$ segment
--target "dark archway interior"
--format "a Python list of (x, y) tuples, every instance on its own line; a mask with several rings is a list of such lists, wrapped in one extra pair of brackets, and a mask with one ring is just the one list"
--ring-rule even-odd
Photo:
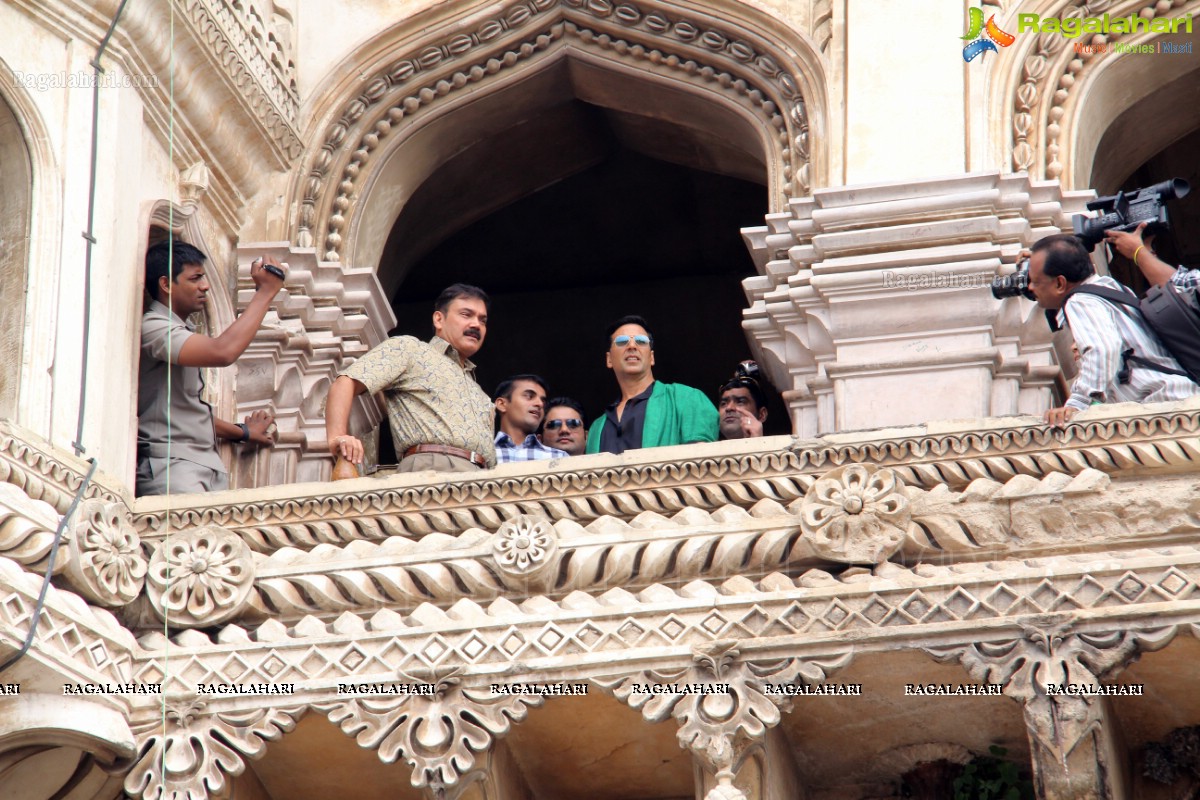
[[(1191, 191), (1187, 196), (1167, 203), (1170, 228), (1156, 237), (1153, 246), (1159, 256), (1168, 263), (1200, 269), (1200, 129), (1196, 129), (1166, 147), (1135, 170), (1120, 186), (1120, 190), (1130, 192), (1174, 178), (1183, 178), (1191, 185)], [(1111, 260), (1110, 269), (1113, 276), (1143, 294), (1150, 286), (1139, 270), (1128, 260), (1117, 254)]]
[[(590, 422), (617, 396), (616, 384), (604, 361), (606, 324), (624, 314), (636, 313), (648, 318), (656, 339), (656, 378), (692, 385), (715, 397), (717, 387), (750, 352), (740, 321), (746, 298), (739, 282), (755, 270), (739, 229), (760, 224), (768, 209), (765, 185), (669, 162), (630, 147), (606, 123), (604, 113), (577, 101), (557, 117), (588, 121), (585, 130), (568, 142), (527, 135), (524, 159), (577, 146), (586, 137), (587, 158), (569, 159), (581, 168), (543, 181), (540, 188), (473, 221), (416, 256), (406, 246), (421, 237), (412, 222), (462, 200), (433, 202), (450, 181), (464, 192), (485, 191), (494, 178), (449, 161), (412, 195), (391, 233), (379, 269), (385, 285), (400, 276), (391, 299), (399, 323), (393, 333), (429, 337), (433, 301), (442, 289), (453, 282), (472, 283), (487, 290), (493, 299), (487, 341), (476, 359), (480, 383), (488, 393), (507, 375), (532, 371), (548, 379), (551, 393), (571, 395), (583, 403)], [(790, 431), (783, 404), (775, 397), (767, 433)], [(389, 457), (385, 443), (379, 457), (385, 464)], [(512, 166), (501, 161), (499, 173)]]

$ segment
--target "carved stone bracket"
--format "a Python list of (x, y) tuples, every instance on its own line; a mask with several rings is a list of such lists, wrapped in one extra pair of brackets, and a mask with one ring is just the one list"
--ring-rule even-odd
[[(541, 696), (491, 694), (489, 688), (465, 687), (455, 674), (429, 677), (435, 691), (428, 695), (415, 694), (392, 698), (353, 698), (314, 706), (365, 748), (377, 750), (381, 760), (389, 764), (401, 757), (413, 768), (411, 783), (416, 788), (427, 788), (437, 800), (454, 800), (467, 784), (463, 779), (475, 766), (476, 754), (487, 751), (497, 739), (507, 734), (512, 724), (524, 721), (529, 708), (541, 706), (545, 699)], [(415, 677), (401, 676), (410, 681), (417, 681)]]
[(1024, 626), (1024, 637), (1000, 642), (983, 642), (963, 647), (941, 649), (925, 648), (927, 652), (942, 663), (959, 662), (978, 684), (1004, 684), (1004, 694), (1021, 702), (1030, 736), (1049, 752), (1055, 761), (1064, 763), (1081, 740), (1101, 724), (1100, 697), (1059, 692), (1047, 688), (1066, 685), (1094, 686), (1112, 678), (1140, 654), (1164, 648), (1176, 634), (1176, 626), (1141, 631), (1071, 632), (1069, 622), (1042, 626)]
[(154, 718), (133, 727), (139, 746), (136, 762), (126, 777), (124, 787), (129, 796), (143, 800), (204, 800), (228, 796), (227, 780), (244, 772), (246, 758), (257, 759), (265, 753), (266, 742), (276, 740), (292, 729), (305, 712), (305, 707), (267, 708), (206, 713), (206, 702), (194, 699), (168, 700), (163, 718)]
[(139, 538), (130, 521), (127, 508), (121, 504), (88, 499), (78, 507), (73, 524), (71, 556), (66, 565), (66, 576), (71, 586), (90, 600), (106, 607), (121, 607), (134, 601), (142, 590), (148, 566)]
[(236, 534), (215, 526), (206, 526), (176, 533), (169, 537), (156, 548), (149, 565), (147, 587), (150, 603), (159, 618), (179, 627), (202, 627), (221, 623), (238, 615), (243, 609), (251, 590), (254, 572), (250, 550)]
[(741, 662), (737, 641), (720, 640), (693, 648), (693, 665), (679, 670), (649, 670), (632, 675), (593, 679), (617, 699), (642, 713), (645, 720), (657, 723), (672, 717), (679, 723), (678, 740), (718, 781), (708, 797), (735, 800), (744, 796), (733, 786), (738, 752), (746, 742), (761, 741), (769, 728), (779, 724), (782, 710), (791, 709), (788, 695), (766, 693), (765, 682), (793, 683), (798, 677), (809, 683), (817, 683), (825, 679), (828, 672), (846, 665), (852, 656), (848, 652), (820, 662), (789, 659), (771, 663)]

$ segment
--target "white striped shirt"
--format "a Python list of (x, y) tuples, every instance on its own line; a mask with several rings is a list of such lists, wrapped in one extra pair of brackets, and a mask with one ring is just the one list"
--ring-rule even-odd
[[(1178, 362), (1172, 357), (1158, 338), (1146, 325), (1136, 310), (1122, 307), (1097, 296), (1078, 293), (1070, 296), (1059, 316), (1060, 325), (1067, 319), (1080, 354), (1079, 370), (1066, 405), (1081, 410), (1088, 408), (1092, 403), (1153, 402), (1180, 400), (1200, 392), (1200, 387), (1186, 377), (1157, 372), (1131, 363), (1129, 382), (1120, 384), (1116, 375), (1125, 367), (1122, 354), (1131, 349), (1135, 355), (1172, 369), (1180, 369)], [(1110, 277), (1093, 275), (1082, 283), (1115, 288), (1134, 294)]]

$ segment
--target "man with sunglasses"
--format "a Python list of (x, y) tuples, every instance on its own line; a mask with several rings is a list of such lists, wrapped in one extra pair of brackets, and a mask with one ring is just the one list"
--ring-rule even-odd
[(720, 418), (719, 428), (722, 439), (754, 438), (763, 436), (763, 424), (767, 416), (767, 398), (761, 386), (760, 370), (756, 362), (748, 360), (739, 364), (733, 377), (721, 386), (718, 403)]
[(656, 381), (652, 369), (654, 365), (653, 338), (643, 317), (630, 315), (619, 319), (609, 326), (606, 333), (607, 348), (606, 363), (613, 371), (621, 391), (620, 399), (609, 405), (604, 415), (595, 421), (588, 431), (587, 453), (606, 452), (617, 454), (639, 448), (715, 441), (718, 433), (718, 413), (703, 391), (687, 386)]
[(497, 463), (523, 462), (567, 457), (567, 452), (545, 445), (535, 434), (543, 419), (547, 391), (544, 379), (532, 374), (520, 374), (511, 377), (501, 382), (494, 393), (494, 400), (499, 426), (494, 440), (497, 459)]
[(584, 412), (581, 404), (569, 397), (557, 397), (546, 403), (546, 411), (539, 433), (539, 438), (543, 444), (565, 451), (569, 455), (583, 455), (586, 451), (586, 429), (584, 423)]

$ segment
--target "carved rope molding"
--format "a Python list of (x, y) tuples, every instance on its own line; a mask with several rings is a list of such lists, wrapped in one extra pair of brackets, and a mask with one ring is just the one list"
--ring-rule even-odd
[(1057, 761), (1065, 764), (1072, 751), (1102, 720), (1100, 697), (1048, 693), (1047, 685), (1097, 685), (1112, 678), (1141, 654), (1164, 648), (1174, 637), (1179, 628), (1171, 626), (1134, 630), (1086, 631), (1072, 631), (1070, 622), (1025, 626), (1023, 636), (1005, 641), (983, 642), (956, 648), (924, 648), (939, 661), (960, 663), (977, 683), (1003, 684), (1005, 694), (1021, 702), (1027, 727), (1031, 734)]
[[(679, 585), (694, 579), (754, 578), (774, 571), (881, 562), (892, 555), (915, 565), (932, 557), (942, 559), (1027, 556), (1073, 545), (1142, 546), (1200, 529), (1200, 500), (1190, 479), (1158, 480), (1152, 494), (1141, 484), (1107, 492), (1109, 477), (1092, 469), (1072, 478), (1058, 473), (1038, 481), (1023, 475), (1003, 485), (979, 479), (960, 494), (942, 488), (927, 492), (906, 487), (851, 508), (862, 483), (842, 480), (838, 469), (820, 481), (788, 510), (766, 499), (748, 511), (729, 505), (712, 514), (689, 508), (669, 518), (647, 511), (628, 523), (608, 516), (587, 526), (522, 516), (502, 524), (495, 533), (472, 528), (456, 538), (434, 533), (415, 541), (396, 537), (380, 543), (356, 542), (344, 548), (322, 544), (309, 553), (287, 547), (253, 564), (254, 590), (241, 609), (228, 608), (224, 618), (276, 618), (284, 621), (382, 608), (405, 610), (427, 602), (444, 608), (464, 598), (481, 603), (500, 597), (518, 599), (535, 593), (558, 598), (577, 591), (636, 590), (656, 584)], [(903, 527), (870, 509), (881, 499), (904, 506)], [(839, 550), (821, 538), (821, 531), (837, 526), (844, 538)], [(851, 468), (884, 482), (896, 479), (889, 469), (873, 472), (857, 465)], [(835, 485), (836, 506), (819, 490), (822, 482)], [(812, 516), (825, 527), (813, 531)]]
[[(47, 502), (59, 514), (65, 513), (87, 474), (86, 464), (63, 451), (46, 444), (7, 420), (0, 420), (0, 483), (9, 483), (19, 488), (32, 499)], [(99, 499), (111, 503), (124, 502), (124, 498), (94, 480), (88, 487), (84, 497)]]
[[(373, 152), (401, 120), (471, 84), (478, 83), (560, 43), (567, 35), (586, 47), (596, 47), (676, 74), (685, 80), (714, 85), (740, 99), (777, 131), (785, 186), (783, 199), (810, 193), (810, 167), (807, 112), (797, 79), (762, 49), (766, 42), (756, 45), (709, 24), (698, 24), (658, 9), (653, 3), (612, 3), (607, 0), (525, 0), (480, 23), (472, 33), (461, 32), (405, 55), (371, 77), (364, 92), (348, 103), (327, 132), (303, 186), (295, 240), (300, 247), (318, 246), (324, 261), (338, 261), (359, 178)], [(336, 156), (352, 134), (359, 139), (333, 188)], [(528, 28), (523, 42), (496, 48), (494, 44)], [(321, 243), (314, 240), (318, 209), (326, 207)], [(424, 86), (407, 88), (414, 79), (424, 79)], [(366, 112), (386, 103), (386, 111)]]
[[(1056, 473), (1076, 475), (1089, 468), (1108, 473), (1157, 469), (1191, 469), (1200, 459), (1200, 411), (1188, 410), (1116, 417), (1076, 423), (1059, 433), (1041, 425), (937, 435), (896, 437), (851, 444), (794, 441), (792, 448), (583, 470), (567, 471), (570, 461), (548, 474), (535, 465), (530, 475), (499, 479), (457, 477), (432, 485), (350, 491), (305, 485), (296, 497), (259, 502), (213, 503), (134, 513), (134, 525), (143, 539), (153, 541), (174, 530), (212, 524), (237, 532), (254, 551), (269, 553), (284, 547), (310, 549), (320, 544), (344, 544), (357, 539), (376, 541), (394, 536), (419, 537), (433, 533), (458, 534), (471, 528), (495, 530), (506, 520), (524, 514), (588, 523), (605, 516), (628, 520), (647, 510), (669, 516), (689, 507), (711, 512), (728, 504), (748, 508), (764, 499), (785, 505), (803, 496), (817, 476), (839, 467), (859, 463), (891, 468), (907, 486), (926, 489), (942, 485), (960, 488), (979, 478), (1004, 483), (1021, 474), (1037, 479)], [(763, 440), (763, 447), (777, 447), (782, 437)]]
[(1012, 639), (1026, 625), (1058, 615), (1074, 617), (1077, 632), (1109, 629), (1151, 615), (1155, 625), (1200, 624), (1200, 547), (1177, 546), (1124, 553), (1118, 564), (1109, 554), (905, 569), (886, 563), (873, 574), (861, 569), (836, 577), (813, 569), (795, 580), (775, 573), (755, 582), (738, 576), (716, 585), (697, 580), (677, 589), (655, 584), (635, 594), (617, 587), (595, 597), (577, 591), (558, 601), (534, 596), (518, 605), (501, 597), (484, 607), (465, 599), (444, 610), (425, 603), (406, 615), (382, 608), (366, 620), (347, 612), (332, 621), (307, 616), (290, 626), (272, 619), (251, 631), (227, 624), (216, 637), (191, 629), (168, 640), (160, 631), (141, 637), (134, 681), (164, 684), (165, 694), (194, 694), (198, 683), (290, 682), (301, 688), (296, 695), (318, 701), (345, 681), (395, 681), (395, 675), (461, 669), (480, 683), (515, 670), (545, 681), (570, 680), (630, 668), (674, 668), (689, 663), (693, 647), (736, 638), (747, 660), (810, 659), (852, 650), (856, 653), (890, 650), (910, 642), (921, 647), (932, 635), (949, 647)]
[[(1044, 178), (1059, 179), (1065, 169), (1059, 158), (1064, 148), (1059, 142), (1066, 105), (1076, 84), (1084, 82), (1100, 61), (1094, 53), (1071, 55), (1068, 38), (1056, 33), (1037, 34), (1036, 45), (1025, 57), (1021, 67), (1021, 81), (1013, 96), (1012, 162), (1014, 171), (1027, 171), (1036, 175), (1037, 133), (1041, 135), (1045, 150), (1041, 171)], [(1107, 12), (1116, 16), (1138, 15), (1151, 17), (1160, 14), (1160, 2), (1138, 2), (1125, 4), (1111, 0), (1080, 1), (1069, 0), (1060, 7), (1059, 18), (1082, 18)], [(1195, 0), (1167, 0), (1172, 7), (1165, 12), (1180, 16), (1200, 6)], [(1113, 42), (1122, 39), (1121, 34), (1089, 34), (1088, 43)], [(1127, 5), (1127, 9), (1117, 12), (1116, 6)]]
[[(111, 682), (118, 683), (128, 682), (135, 668), (133, 652), (138, 648), (133, 636), (110, 612), (87, 604), (79, 595), (50, 586), (40, 620), (35, 645), (38, 659), (56, 664), (58, 674), (76, 676), (77, 680), (99, 683)], [(43, 576), (23, 570), (20, 565), (0, 556), (0, 629), (6, 642), (23, 642), (42, 586)]]

